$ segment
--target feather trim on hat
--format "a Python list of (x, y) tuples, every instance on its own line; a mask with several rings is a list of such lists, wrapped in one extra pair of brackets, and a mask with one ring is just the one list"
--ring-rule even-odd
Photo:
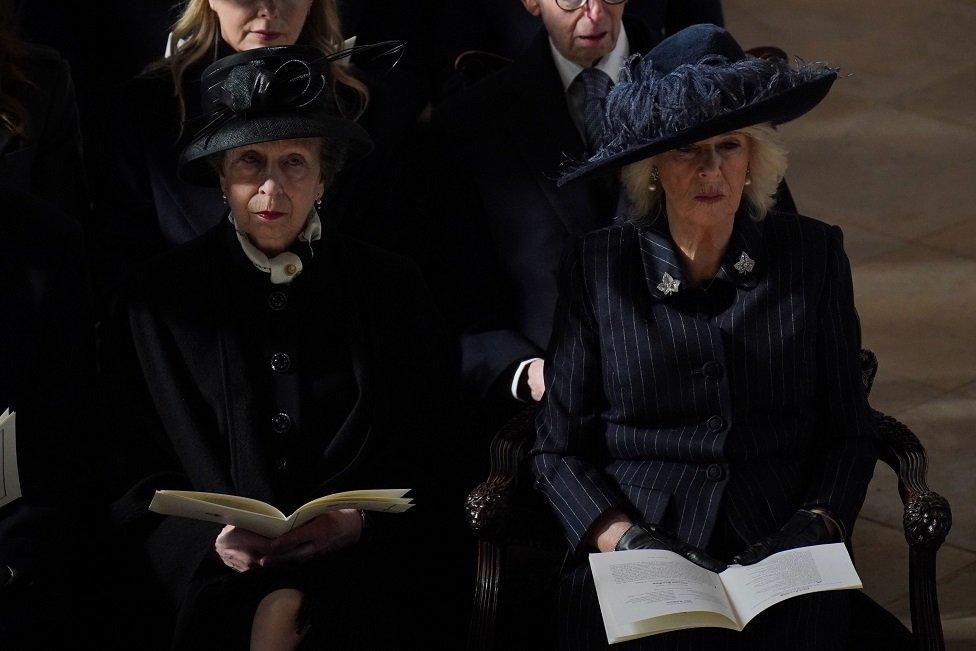
[(565, 175), (584, 165), (590, 166), (614, 157), (624, 151), (671, 136), (731, 112), (748, 107), (814, 80), (836, 74), (838, 70), (820, 62), (807, 63), (799, 59), (794, 69), (786, 61), (751, 58), (730, 62), (724, 57), (714, 55), (704, 58), (695, 64), (683, 64), (666, 74), (654, 70), (652, 58), (635, 55), (628, 59), (621, 71), (620, 81), (607, 96), (604, 117), (604, 141), (595, 153), (586, 159), (571, 159), (564, 162), (561, 170)]

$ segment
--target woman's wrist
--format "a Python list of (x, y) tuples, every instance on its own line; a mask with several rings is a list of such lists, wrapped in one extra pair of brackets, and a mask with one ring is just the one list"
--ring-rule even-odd
[(601, 552), (613, 551), (622, 536), (634, 523), (619, 509), (610, 509), (600, 516), (591, 526), (587, 541)]

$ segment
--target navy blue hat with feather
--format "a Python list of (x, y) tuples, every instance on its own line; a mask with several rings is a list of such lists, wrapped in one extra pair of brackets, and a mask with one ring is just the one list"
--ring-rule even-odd
[(664, 40), (644, 56), (635, 55), (628, 60), (621, 72), (620, 81), (607, 96), (604, 117), (604, 141), (588, 159), (565, 162), (558, 185), (595, 175), (688, 144), (748, 126), (763, 123), (779, 124), (795, 119), (815, 107), (825, 96), (837, 76), (837, 70), (820, 63), (802, 63), (793, 68), (785, 61), (749, 57), (725, 29), (713, 25), (701, 24), (688, 27)]

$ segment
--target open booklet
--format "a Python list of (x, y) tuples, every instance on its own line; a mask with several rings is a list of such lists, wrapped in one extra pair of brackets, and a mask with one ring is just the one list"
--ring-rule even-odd
[(320, 497), (305, 504), (288, 516), (265, 502), (244, 497), (214, 493), (174, 490), (157, 490), (148, 509), (157, 513), (237, 526), (270, 538), (277, 537), (309, 521), (327, 511), (338, 509), (351, 509), (397, 513), (403, 512), (413, 507), (412, 498), (404, 497), (411, 489), (381, 489), (348, 491)]
[(21, 490), (17, 459), (16, 442), (15, 413), (5, 410), (0, 417), (0, 508), (21, 497)]
[(862, 588), (862, 584), (843, 542), (794, 549), (778, 553), (750, 566), (731, 565), (719, 575), (707, 570), (668, 550), (638, 550), (590, 554), (589, 560), (609, 643), (615, 643), (685, 628), (718, 627), (741, 631), (760, 612), (789, 598), (821, 591)]

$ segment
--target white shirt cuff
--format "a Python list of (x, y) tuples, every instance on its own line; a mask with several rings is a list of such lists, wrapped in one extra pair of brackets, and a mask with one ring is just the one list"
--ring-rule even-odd
[(511, 384), (511, 393), (514, 398), (521, 401), (522, 400), (518, 395), (517, 390), (523, 373), (528, 365), (535, 361), (543, 359), (537, 357), (536, 358), (532, 358), (522, 361), (517, 368)]

